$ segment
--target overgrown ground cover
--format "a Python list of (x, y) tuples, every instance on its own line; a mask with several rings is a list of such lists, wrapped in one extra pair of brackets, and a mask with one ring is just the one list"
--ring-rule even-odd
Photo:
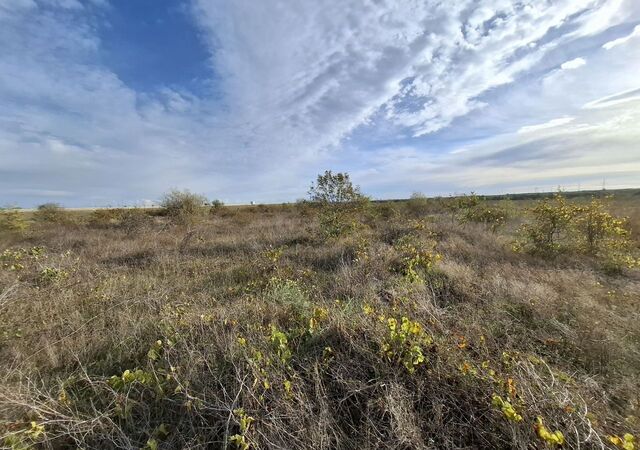
[[(187, 221), (145, 210), (102, 210), (82, 214), (50, 209), (22, 218), (22, 225), (0, 232), (0, 445), (9, 448), (99, 449), (250, 448), (322, 449), (345, 448), (492, 448), (637, 449), (640, 432), (640, 272), (634, 265), (639, 247), (640, 203), (637, 195), (585, 210), (591, 199), (480, 203), (471, 197), (441, 203), (417, 196), (406, 202), (360, 204), (353, 209), (309, 204), (236, 208), (216, 206)], [(588, 238), (593, 224), (604, 223), (607, 230), (595, 245)]]

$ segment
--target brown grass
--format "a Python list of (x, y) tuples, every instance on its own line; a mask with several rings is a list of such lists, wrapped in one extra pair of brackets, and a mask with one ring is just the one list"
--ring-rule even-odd
[[(81, 215), (63, 223), (35, 223), (26, 233), (1, 232), (0, 251), (44, 247), (42, 256), (22, 255), (18, 271), (10, 268), (14, 261), (6, 256), (0, 268), (0, 443), (47, 448), (233, 448), (236, 434), (252, 448), (322, 449), (345, 448), (491, 448), (549, 448), (533, 429), (539, 415), (550, 430), (563, 432), (566, 449), (613, 448), (608, 436), (640, 433), (640, 277), (636, 269), (614, 276), (606, 275), (595, 260), (574, 254), (550, 260), (513, 252), (510, 245), (523, 209), (514, 201), (515, 216), (496, 234), (476, 224), (452, 224), (449, 213), (415, 203), (374, 204), (359, 217), (367, 225), (348, 235), (327, 240), (319, 230), (318, 209), (305, 205), (222, 208), (189, 226), (144, 213)], [(391, 357), (381, 350), (390, 337), (387, 319), (406, 317), (419, 323), (431, 342), (419, 341), (425, 360), (411, 374), (396, 355)], [(417, 282), (409, 282), (399, 269), (404, 261), (393, 243), (408, 234), (425, 246), (433, 240), (442, 259)], [(512, 422), (491, 402), (494, 393), (510, 401), (523, 420)], [(148, 378), (117, 387), (109, 379), (127, 370), (142, 369)], [(615, 203), (614, 208), (638, 224), (640, 208), (632, 201)], [(241, 409), (255, 420), (243, 430)], [(46, 267), (61, 275), (49, 279), (41, 275)], [(286, 342), (278, 341), (277, 332), (286, 334)], [(45, 429), (34, 433), (32, 422)]]

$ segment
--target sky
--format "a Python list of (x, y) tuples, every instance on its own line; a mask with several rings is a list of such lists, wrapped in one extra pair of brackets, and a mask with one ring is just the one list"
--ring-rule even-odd
[(417, 191), (430, 196), (468, 192), (489, 193), (528, 192), (559, 189), (640, 187), (640, 0), (0, 0), (0, 206), (32, 207), (50, 201), (69, 207), (139, 205), (155, 202), (169, 189), (185, 189), (230, 203), (294, 201), (305, 197), (310, 183), (323, 170), (347, 171), (363, 192), (377, 199), (406, 197)]

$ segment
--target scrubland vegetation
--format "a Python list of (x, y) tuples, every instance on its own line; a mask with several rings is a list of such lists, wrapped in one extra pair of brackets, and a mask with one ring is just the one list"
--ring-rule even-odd
[(90, 213), (67, 211), (57, 205), (45, 205), (32, 214), (7, 209), (0, 216), (0, 441), (9, 449), (177, 449), (181, 448), (394, 449), (513, 448), (638, 449), (640, 429), (640, 235), (640, 195), (632, 191), (615, 198), (554, 196), (543, 200), (484, 199), (474, 195), (432, 200), (418, 193), (403, 202), (371, 202), (346, 180), (331, 174), (311, 187), (310, 200), (294, 204), (247, 207), (201, 206), (203, 198), (173, 191), (158, 210), (96, 210)]

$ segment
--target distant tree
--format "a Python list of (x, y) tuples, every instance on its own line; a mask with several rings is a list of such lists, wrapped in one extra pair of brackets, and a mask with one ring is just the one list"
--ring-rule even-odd
[(318, 175), (315, 185), (312, 183), (309, 192), (310, 201), (323, 206), (319, 217), (320, 221), (320, 232), (326, 238), (338, 237), (354, 231), (361, 225), (359, 216), (369, 204), (369, 199), (360, 192), (359, 187), (353, 185), (348, 173), (334, 173), (325, 170), (325, 174)]
[(218, 199), (215, 199), (210, 202), (211, 209), (218, 209), (224, 206), (224, 202)]
[(318, 175), (316, 183), (312, 183), (309, 192), (310, 201), (328, 204), (333, 204), (352, 203), (360, 201), (367, 198), (361, 194), (358, 186), (354, 186), (351, 181), (348, 173), (333, 173), (329, 170), (322, 175)]

